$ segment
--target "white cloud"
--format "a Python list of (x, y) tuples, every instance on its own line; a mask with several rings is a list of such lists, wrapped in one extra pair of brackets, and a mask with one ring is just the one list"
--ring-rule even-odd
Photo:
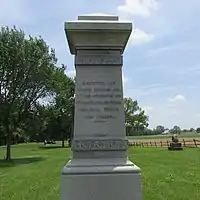
[[(124, 4), (117, 7), (119, 14), (121, 20), (132, 20), (132, 16), (135, 15), (145, 16), (149, 16), (151, 10), (156, 9), (158, 4), (156, 0), (126, 0)], [(136, 28), (133, 21), (133, 30), (130, 38), (129, 43), (130, 44), (134, 45), (148, 42), (152, 41), (154, 39), (154, 35), (153, 34), (149, 34), (137, 27)]]
[(76, 71), (74, 70), (67, 70), (66, 73), (66, 75), (72, 78), (74, 78), (76, 74)]
[(130, 42), (130, 43), (134, 45), (135, 44), (139, 44), (147, 42), (149, 42), (154, 39), (154, 35), (145, 33), (143, 30), (136, 28), (134, 29), (133, 30), (133, 31), (131, 35)]
[(185, 102), (186, 100), (184, 96), (180, 94), (178, 94), (172, 98), (169, 98), (168, 102), (169, 101), (171, 103), (176, 103)]
[(138, 15), (146, 17), (150, 15), (151, 10), (154, 10), (158, 8), (158, 1), (156, 0), (126, 0), (124, 4), (117, 7), (118, 11), (122, 13), (123, 16), (123, 14), (134, 15)]
[(127, 84), (128, 79), (129, 78), (125, 76), (123, 72), (122, 73), (122, 78), (123, 86), (124, 86), (126, 82)]
[[(154, 39), (154, 35), (153, 34), (149, 34), (144, 31), (140, 29), (135, 27), (134, 22), (132, 22), (133, 27), (133, 31), (132, 32), (129, 40), (129, 44), (133, 45), (149, 42)], [(131, 20), (130, 16), (126, 13), (121, 13), (120, 11), (119, 16), (120, 20), (127, 20), (131, 21)], [(83, 14), (83, 16), (111, 16), (113, 15), (102, 13), (91, 13), (87, 14)]]

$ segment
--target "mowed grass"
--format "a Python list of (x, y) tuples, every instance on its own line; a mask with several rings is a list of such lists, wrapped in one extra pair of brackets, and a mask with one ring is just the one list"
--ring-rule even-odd
[[(14, 161), (9, 165), (0, 159), (0, 200), (60, 200), (60, 171), (69, 159), (70, 153), (69, 149), (65, 148), (39, 148), (37, 144), (25, 144), (21, 145), (17, 145), (12, 148)], [(141, 167), (142, 171), (143, 197), (144, 200), (169, 200), (173, 199), (180, 200), (187, 200), (200, 199), (200, 149), (196, 148), (192, 149), (185, 149), (182, 151), (169, 151), (163, 148), (137, 148), (131, 147), (129, 150), (129, 157), (134, 163)], [(5, 148), (0, 147), (0, 158), (4, 157)]]

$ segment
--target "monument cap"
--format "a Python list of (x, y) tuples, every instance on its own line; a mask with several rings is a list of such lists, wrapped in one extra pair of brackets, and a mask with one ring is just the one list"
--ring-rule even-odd
[(119, 19), (119, 17), (115, 15), (112, 15), (100, 13), (96, 13), (92, 14), (89, 14), (78, 16), (78, 20), (85, 20), (89, 21), (87, 20), (92, 21), (94, 20), (99, 21), (118, 21)]

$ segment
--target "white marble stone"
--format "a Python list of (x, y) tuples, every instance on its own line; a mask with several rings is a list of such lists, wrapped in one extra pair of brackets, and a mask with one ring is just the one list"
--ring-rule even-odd
[(78, 16), (78, 20), (91, 20), (89, 21), (94, 20), (99, 20), (104, 21), (102, 20), (106, 21), (104, 20), (109, 21), (118, 21), (119, 19), (119, 17), (118, 16), (105, 14), (99, 13), (101, 14), (96, 15), (98, 14), (93, 15), (95, 14), (90, 14), (86, 15)]
[(87, 137), (92, 138), (105, 137), (118, 138), (125, 137), (124, 116), (122, 85), (121, 66), (112, 66), (108, 67), (106, 63), (106, 66), (77, 66), (76, 68), (77, 72), (76, 77), (76, 98), (75, 121), (74, 133), (75, 138), (85, 138)]
[(72, 142), (72, 158), (62, 170), (61, 181), (61, 200), (142, 200), (142, 195), (140, 168), (133, 164), (127, 157), (128, 142), (125, 136), (125, 120), (123, 102), (122, 71), (123, 59), (122, 53), (123, 53), (132, 29), (132, 24), (129, 22), (119, 22), (117, 16), (103, 15), (105, 16), (78, 16), (79, 21), (65, 23), (65, 30), (71, 53), (75, 55), (76, 79), (76, 86), (74, 134), (74, 138)]
[(101, 16), (87, 16), (78, 16), (81, 20), (66, 22), (64, 27), (67, 38), (69, 44), (70, 52), (76, 55), (78, 50), (95, 50), (99, 49), (108, 50), (120, 50), (122, 54), (132, 30), (132, 23), (128, 22), (121, 22), (117, 20), (119, 18), (116, 16), (111, 16), (107, 15)]
[(125, 159), (124, 160), (120, 159), (92, 159), (76, 159), (76, 161), (68, 163), (67, 167), (63, 169), (61, 180), (61, 200), (69, 200), (73, 199), (80, 200), (141, 200), (142, 196), (140, 170), (136, 165)]

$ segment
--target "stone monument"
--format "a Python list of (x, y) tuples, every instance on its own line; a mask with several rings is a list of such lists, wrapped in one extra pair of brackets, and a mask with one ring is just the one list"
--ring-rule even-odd
[(172, 137), (172, 141), (169, 146), (168, 149), (169, 150), (183, 150), (182, 144), (181, 141), (180, 143), (176, 134), (173, 134)]
[(72, 155), (71, 159), (62, 170), (61, 179), (61, 200), (142, 200), (141, 178), (140, 169), (128, 159), (127, 155), (128, 143), (125, 132), (125, 120), (123, 102), (122, 71), (123, 59), (122, 55), (132, 30), (132, 24), (129, 22), (123, 22), (119, 21), (117, 16), (108, 15), (98, 16), (84, 15), (86, 16), (79, 16), (77, 21), (65, 22), (65, 31), (71, 54), (75, 55), (75, 60), (76, 76), (74, 134), (71, 147), (72, 151)]

